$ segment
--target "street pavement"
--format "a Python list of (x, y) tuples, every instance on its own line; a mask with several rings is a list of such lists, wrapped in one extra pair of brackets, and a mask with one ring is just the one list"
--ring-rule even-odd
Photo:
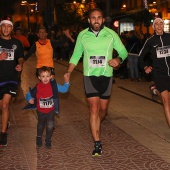
[[(109, 170), (170, 170), (170, 131), (165, 118), (161, 101), (153, 101), (149, 92), (149, 82), (144, 81), (136, 82), (132, 82), (129, 80), (120, 79), (116, 78), (116, 81), (113, 86), (106, 119), (103, 121), (101, 131), (101, 138), (103, 149), (103, 153), (101, 157), (92, 157), (91, 155), (93, 148), (93, 138), (92, 140), (89, 124), (89, 114), (88, 105), (84, 93), (82, 69), (82, 63), (79, 63), (71, 76), (71, 85), (68, 93), (59, 95), (60, 99), (60, 117), (55, 117), (55, 128), (52, 139), (52, 149), (47, 149), (44, 145), (40, 148), (37, 148), (35, 143), (36, 135), (37, 115), (35, 110), (21, 110), (27, 104), (24, 97), (30, 87), (34, 87), (38, 81), (35, 75), (35, 71), (36, 59), (34, 55), (24, 63), (21, 87), (18, 98), (12, 100), (10, 107), (10, 116), (11, 126), (8, 132), (8, 147), (0, 147), (0, 170), (23, 170)], [(68, 61), (64, 61), (56, 60), (55, 65), (56, 74), (55, 77), (58, 83), (63, 84), (63, 76), (67, 69)]]

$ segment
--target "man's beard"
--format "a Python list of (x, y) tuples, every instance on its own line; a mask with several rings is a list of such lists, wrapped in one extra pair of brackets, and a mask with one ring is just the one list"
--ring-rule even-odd
[[(91, 27), (93, 31), (100, 31), (104, 24), (103, 22), (101, 25), (98, 23), (94, 23), (93, 26), (90, 22), (90, 27)], [(95, 24), (98, 24), (96, 27)]]

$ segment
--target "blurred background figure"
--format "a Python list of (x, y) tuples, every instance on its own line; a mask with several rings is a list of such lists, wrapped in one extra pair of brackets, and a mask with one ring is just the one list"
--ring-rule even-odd
[(70, 57), (72, 54), (74, 50), (75, 44), (77, 38), (77, 34), (73, 31), (69, 30), (71, 29), (66, 29), (64, 32), (65, 36), (69, 39), (67, 41), (68, 45), (69, 49), (68, 47), (69, 58), (70, 60)]
[(30, 46), (30, 43), (25, 35), (23, 35), (22, 30), (20, 27), (16, 27), (18, 28), (15, 28), (14, 36), (13, 37), (21, 41), (22, 44), (24, 48), (24, 50), (28, 50)]
[(141, 43), (140, 39), (137, 34), (134, 30), (130, 30), (132, 31), (129, 31), (127, 37), (128, 35), (126, 46), (126, 48), (128, 52), (128, 57), (129, 67), (130, 71), (131, 81), (135, 81), (138, 82), (139, 80), (139, 72), (138, 59), (138, 55), (140, 51), (141, 47)]

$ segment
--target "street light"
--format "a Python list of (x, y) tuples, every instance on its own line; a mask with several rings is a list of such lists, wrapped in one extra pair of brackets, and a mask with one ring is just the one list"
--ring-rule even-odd
[(123, 8), (126, 8), (126, 4), (123, 4)]
[(127, 8), (126, 4), (123, 4), (121, 9), (124, 11), (126, 11), (126, 6)]

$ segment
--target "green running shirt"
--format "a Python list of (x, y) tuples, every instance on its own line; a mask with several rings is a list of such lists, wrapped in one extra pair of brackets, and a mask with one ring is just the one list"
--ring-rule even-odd
[(108, 61), (112, 59), (113, 51), (114, 48), (122, 59), (123, 62), (125, 60), (128, 54), (117, 33), (110, 29), (104, 26), (100, 31), (97, 36), (91, 31), (87, 28), (79, 33), (74, 50), (74, 51), (69, 63), (76, 65), (78, 64), (79, 60), (82, 56), (83, 53), (83, 72), (84, 76), (102, 76), (111, 77), (113, 74), (113, 67), (112, 67), (108, 65)]

